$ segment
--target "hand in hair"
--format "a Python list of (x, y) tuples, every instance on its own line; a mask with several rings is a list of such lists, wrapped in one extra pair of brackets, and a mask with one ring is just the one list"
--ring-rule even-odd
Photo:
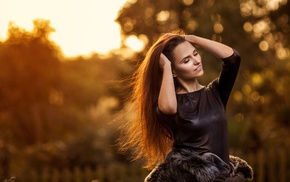
[(159, 61), (159, 65), (162, 70), (163, 70), (165, 66), (167, 66), (171, 67), (171, 63), (167, 57), (162, 53), (161, 53)]

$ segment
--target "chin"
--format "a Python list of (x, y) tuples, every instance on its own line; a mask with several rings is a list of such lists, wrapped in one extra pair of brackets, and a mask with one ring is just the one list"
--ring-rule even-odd
[(204, 74), (203, 70), (202, 72), (201, 70), (200, 73), (196, 76), (199, 77), (204, 75)]

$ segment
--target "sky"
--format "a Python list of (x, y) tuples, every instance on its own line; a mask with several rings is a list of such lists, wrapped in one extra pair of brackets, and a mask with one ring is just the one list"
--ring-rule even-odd
[(81, 55), (87, 55), (95, 52), (105, 54), (112, 50), (120, 47), (120, 26), (114, 21), (116, 18), (120, 9), (127, 0), (0, 0), (0, 40), (4, 41), (6, 37), (8, 25), (10, 21), (14, 22), (16, 25), (29, 31), (33, 29), (33, 20), (40, 18), (46, 20), (50, 20), (50, 24), (55, 30), (55, 32), (51, 33), (50, 39), (60, 46), (65, 56), (71, 57)]

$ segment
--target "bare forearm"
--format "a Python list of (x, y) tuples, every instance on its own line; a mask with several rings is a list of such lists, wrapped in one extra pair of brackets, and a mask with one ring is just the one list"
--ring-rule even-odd
[(190, 42), (191, 42), (200, 47), (211, 53), (221, 59), (226, 58), (232, 55), (233, 53), (233, 49), (230, 47), (226, 45), (219, 42), (218, 42), (204, 38), (193, 35), (185, 35), (185, 39)]
[(177, 105), (176, 96), (173, 78), (171, 68), (169, 65), (163, 68), (163, 76), (160, 91), (158, 99), (158, 106), (161, 111), (165, 114), (175, 114), (177, 110)]

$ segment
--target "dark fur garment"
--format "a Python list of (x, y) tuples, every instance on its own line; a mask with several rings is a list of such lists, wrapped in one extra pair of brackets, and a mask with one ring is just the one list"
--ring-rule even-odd
[(245, 178), (252, 179), (253, 175), (253, 171), (251, 167), (247, 163), (247, 162), (237, 157), (230, 156), (230, 165), (227, 164), (216, 155), (212, 153), (206, 153), (199, 155), (191, 150), (189, 149), (174, 149), (170, 152), (169, 152), (164, 162), (160, 164), (154, 169), (151, 172), (145, 179), (145, 182), (212, 182), (217, 179), (221, 179), (233, 176), (237, 173), (240, 172), (244, 174)]

